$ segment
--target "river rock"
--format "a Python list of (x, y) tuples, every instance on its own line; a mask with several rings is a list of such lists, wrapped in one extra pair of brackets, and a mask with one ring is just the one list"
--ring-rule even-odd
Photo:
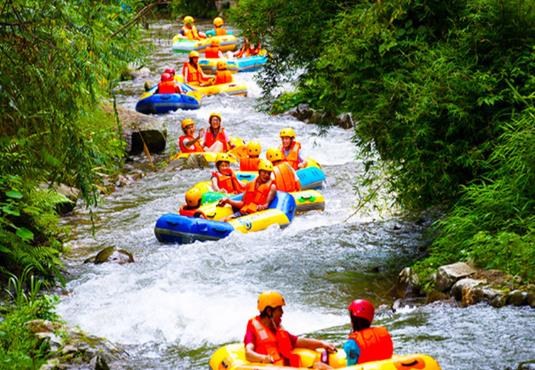
[(512, 290), (507, 296), (507, 303), (515, 306), (519, 306), (526, 305), (527, 303), (528, 294), (529, 293), (518, 290)]
[(347, 113), (342, 113), (336, 116), (336, 125), (342, 128), (346, 129), (350, 129), (354, 127), (354, 123), (353, 118), (351, 113), (345, 112)]
[(311, 117), (314, 110), (310, 108), (308, 104), (302, 103), (286, 112), (290, 115), (301, 121), (305, 121), (307, 120)]
[(186, 158), (181, 158), (177, 160), (172, 161), (171, 166), (175, 168), (177, 167), (181, 169), (188, 169), (207, 168), (211, 166), (206, 159), (201, 155), (191, 155)]
[(531, 360), (523, 362), (518, 365), (517, 370), (535, 370), (535, 359), (533, 360)]
[[(468, 295), (474, 295), (471, 292), (474, 288), (486, 282), (483, 280), (478, 280), (470, 278), (465, 278), (459, 280), (455, 283), (451, 289), (451, 295), (455, 297), (455, 299), (462, 302), (464, 297)], [(483, 292), (481, 289), (479, 293), (483, 296)]]
[(420, 291), (419, 280), (417, 274), (409, 267), (405, 267), (399, 274), (396, 283), (390, 293), (395, 297), (400, 298), (414, 297), (420, 295)]
[(117, 263), (118, 264), (133, 263), (134, 261), (133, 255), (129, 252), (123, 249), (119, 249), (114, 247), (107, 247), (102, 250), (95, 256), (89, 258), (84, 261), (85, 264), (91, 262), (97, 264), (101, 264), (107, 262)]
[(469, 276), (477, 272), (471, 267), (467, 264), (463, 262), (458, 262), (456, 263), (439, 267), (437, 271), (436, 282), (435, 287), (440, 291), (446, 291), (452, 287), (457, 281), (461, 279)]
[(133, 79), (142, 78), (146, 78), (150, 77), (151, 71), (149, 68), (145, 67), (138, 68), (138, 67), (133, 65), (129, 65), (128, 68), (128, 72), (129, 76)]

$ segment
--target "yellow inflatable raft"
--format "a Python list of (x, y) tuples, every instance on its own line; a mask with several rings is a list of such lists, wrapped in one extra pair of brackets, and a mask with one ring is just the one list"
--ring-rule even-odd
[(230, 82), (232, 83), (221, 84), (206, 86), (191, 86), (194, 90), (199, 92), (205, 96), (220, 94), (226, 94), (232, 96), (247, 96), (247, 87), (245, 83)]
[(217, 39), (219, 42), (219, 47), (221, 51), (232, 51), (236, 49), (237, 44), (237, 40), (236, 36), (232, 35), (215, 36), (208, 38), (196, 41), (197, 40), (189, 40), (185, 38), (179, 34), (178, 34), (173, 37), (172, 44), (172, 50), (179, 53), (188, 53), (194, 50), (200, 52), (204, 52), (205, 49), (210, 46), (213, 39)]
[[(346, 366), (345, 352), (342, 349), (337, 352), (329, 355), (329, 365), (335, 369), (358, 370), (441, 370), (440, 366), (432, 357), (422, 354), (403, 355), (403, 356), (394, 355), (392, 359), (387, 360), (370, 362), (351, 366)], [(268, 364), (251, 363), (246, 360), (244, 346), (240, 343), (227, 345), (217, 350), (211, 357), (209, 364), (212, 370), (265, 370), (296, 369), (298, 368), (276, 366)], [(303, 365), (300, 369), (310, 369), (314, 363), (320, 361), (321, 357), (321, 352), (304, 349), (296, 349), (292, 351), (300, 356)]]

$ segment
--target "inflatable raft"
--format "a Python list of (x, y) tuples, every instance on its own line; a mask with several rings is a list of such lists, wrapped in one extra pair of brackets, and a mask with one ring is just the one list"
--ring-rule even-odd
[[(436, 360), (429, 356), (424, 354), (415, 354), (399, 356), (395, 354), (391, 359), (371, 362), (350, 366), (346, 366), (345, 352), (341, 350), (328, 356), (328, 364), (335, 369), (356, 370), (441, 370)], [(298, 368), (277, 366), (267, 364), (254, 363), (248, 362), (245, 358), (245, 352), (243, 344), (239, 343), (227, 345), (217, 350), (210, 359), (209, 363), (211, 370), (259, 370), (296, 369)], [(303, 367), (298, 369), (310, 369), (314, 363), (321, 360), (321, 352), (305, 349), (297, 348), (293, 352), (301, 357)]]
[(200, 40), (190, 40), (183, 38), (178, 34), (173, 37), (172, 50), (179, 53), (188, 53), (194, 50), (199, 52), (203, 52), (207, 47), (211, 45), (212, 38), (215, 38), (219, 40), (219, 48), (223, 51), (232, 51), (236, 49), (237, 45), (237, 38), (233, 35), (216, 36)]
[(206, 86), (193, 86), (189, 85), (192, 89), (199, 92), (203, 95), (206, 96), (220, 94), (224, 94), (232, 96), (247, 96), (247, 87), (245, 83), (232, 82), (230, 83), (222, 84)]
[(160, 94), (156, 93), (157, 85), (150, 90), (142, 95), (136, 105), (135, 110), (138, 112), (146, 114), (161, 114), (180, 109), (187, 110), (200, 109), (200, 101), (195, 97), (193, 93), (179, 94)]
[[(234, 231), (239, 231), (243, 233), (253, 232), (262, 230), (272, 225), (277, 224), (284, 227), (290, 224), (295, 214), (296, 208), (294, 199), (287, 193), (277, 192), (276, 198), (272, 201), (268, 209), (233, 219), (227, 222), (217, 221), (201, 218), (188, 217), (173, 213), (169, 213), (162, 216), (157, 220), (155, 227), (155, 234), (158, 241), (165, 243), (172, 243), (185, 244), (197, 241), (218, 240), (224, 238)], [(231, 207), (227, 205), (228, 206), (216, 208), (228, 208), (227, 212), (233, 213)], [(214, 218), (220, 216), (214, 214)]]
[(268, 62), (268, 57), (265, 55), (260, 55), (256, 56), (252, 56), (234, 59), (218, 58), (203, 58), (199, 59), (199, 64), (204, 72), (210, 74), (216, 74), (216, 68), (218, 61), (224, 61), (227, 63), (227, 67), (232, 73), (241, 72), (250, 72), (258, 70), (264, 66)]
[[(321, 168), (315, 166), (311, 166), (301, 169), (297, 170), (296, 173), (299, 178), (302, 190), (316, 189), (321, 189), (326, 178), (325, 174)], [(257, 177), (257, 171), (235, 171), (236, 175), (239, 180), (247, 182)]]

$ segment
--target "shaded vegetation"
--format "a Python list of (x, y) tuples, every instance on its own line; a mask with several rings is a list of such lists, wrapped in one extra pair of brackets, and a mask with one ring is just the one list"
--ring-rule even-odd
[(217, 11), (216, 6), (214, 0), (172, 0), (171, 5), (172, 13), (179, 17), (178, 22), (182, 26), (181, 22), (183, 17), (188, 15), (192, 16), (196, 19), (201, 18), (209, 19), (217, 16)]

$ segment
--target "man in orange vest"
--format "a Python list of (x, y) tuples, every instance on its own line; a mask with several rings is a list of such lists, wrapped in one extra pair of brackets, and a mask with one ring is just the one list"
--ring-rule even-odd
[(215, 35), (218, 36), (222, 36), (227, 35), (227, 33), (226, 29), (222, 27), (224, 23), (223, 19), (221, 17), (217, 17), (213, 20)]
[(226, 61), (222, 60), (221, 60), (216, 63), (217, 68), (214, 85), (224, 84), (228, 83), (232, 83), (234, 81), (231, 73), (228, 69), (228, 67)]
[(282, 143), (281, 147), (281, 151), (283, 156), (283, 160), (289, 163), (292, 167), (295, 170), (306, 167), (307, 162), (303, 160), (300, 154), (301, 146), (299, 142), (295, 141), (296, 136), (295, 131), (291, 128), (285, 128), (280, 131), (280, 136)]
[(205, 51), (205, 58), (210, 59), (223, 58), (224, 56), (219, 47), (220, 43), (218, 39), (214, 38), (213, 38), (211, 42), (211, 46), (206, 48)]
[(197, 137), (194, 136), (195, 132), (195, 122), (191, 118), (187, 118), (181, 121), (181, 125), (184, 135), (180, 136), (178, 142), (179, 148), (182, 153), (189, 153), (202, 152), (204, 151), (199, 141), (204, 134), (204, 129), (200, 128)]
[[(332, 344), (319, 340), (308, 338), (301, 338), (291, 334), (282, 327), (281, 323), (285, 302), (284, 298), (279, 292), (271, 291), (265, 291), (259, 295), (257, 308), (261, 314), (253, 318), (248, 321), (244, 342), (246, 359), (251, 362), (272, 364), (275, 366), (280, 366), (301, 367), (301, 360), (298, 354), (292, 354), (292, 350), (297, 347), (302, 348), (314, 349), (322, 348), (330, 353), (336, 350)], [(331, 367), (320, 362), (316, 362), (313, 367), (315, 369), (331, 369)]]
[(184, 83), (195, 86), (204, 86), (213, 84), (213, 79), (209, 77), (204, 75), (198, 63), (199, 57), (199, 53), (196, 51), (191, 51), (189, 54), (189, 61), (184, 63), (183, 67), (182, 72)]
[(274, 167), (273, 176), (277, 190), (285, 192), (293, 192), (300, 191), (301, 187), (299, 178), (294, 170), (289, 163), (282, 161), (282, 155), (281, 151), (277, 148), (269, 148), (266, 153), (266, 156), (269, 161), (271, 161)]
[(230, 204), (234, 209), (238, 209), (238, 211), (232, 215), (222, 220), (223, 221), (264, 210), (268, 208), (270, 203), (276, 197), (276, 189), (275, 185), (271, 180), (271, 174), (273, 170), (272, 164), (266, 160), (262, 160), (259, 165), (258, 170), (258, 176), (253, 180), (248, 183), (245, 187), (245, 192), (241, 201), (239, 201), (226, 198), (221, 199), (218, 205), (223, 206), (226, 204)]
[(392, 358), (393, 353), (393, 346), (392, 339), (386, 328), (382, 327), (370, 327), (372, 321), (374, 316), (374, 306), (367, 300), (358, 299), (353, 301), (348, 307), (353, 331), (349, 336), (343, 347), (346, 354), (348, 367), (354, 365), (374, 361), (378, 361)]
[(260, 161), (259, 155), (261, 154), (261, 146), (259, 142), (255, 141), (251, 141), (246, 145), (247, 151), (247, 157), (242, 157), (240, 160), (240, 171), (257, 171)]

